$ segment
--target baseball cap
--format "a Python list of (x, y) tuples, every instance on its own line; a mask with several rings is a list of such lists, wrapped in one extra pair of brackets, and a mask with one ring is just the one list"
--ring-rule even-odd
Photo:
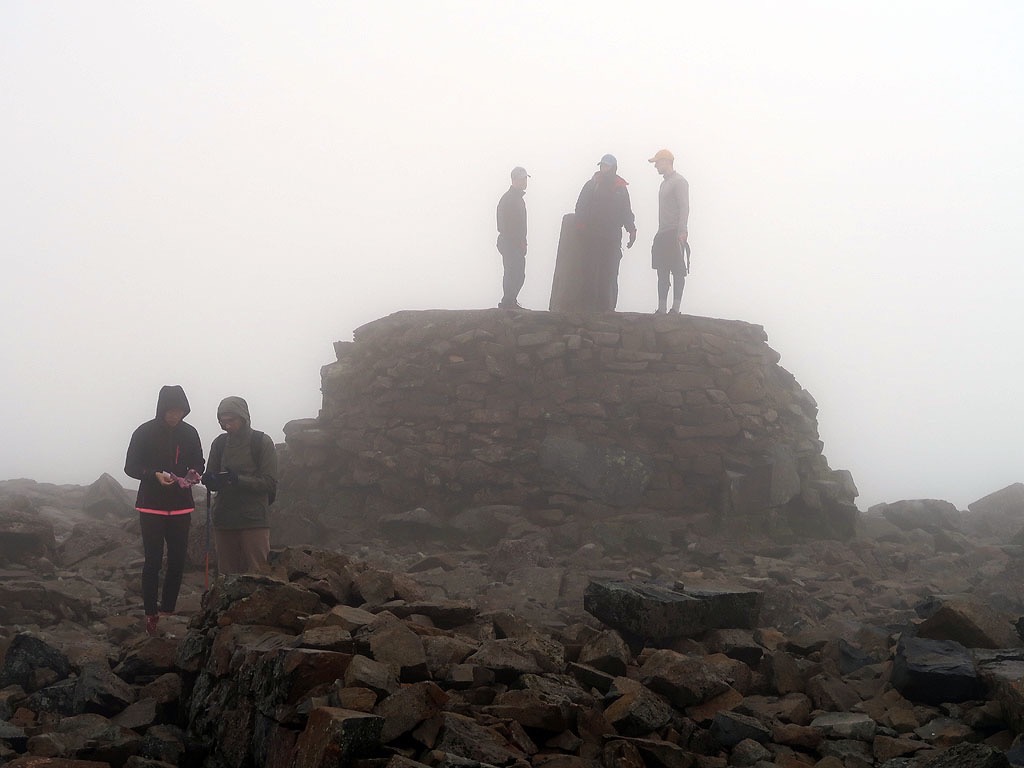
[(605, 154), (601, 159), (597, 165), (608, 165), (617, 168), (617, 161), (614, 155), (609, 154)]
[(653, 163), (659, 160), (665, 160), (674, 161), (674, 155), (667, 149), (661, 149), (656, 152), (654, 156), (650, 158), (648, 162)]
[(519, 178), (529, 177), (529, 175), (526, 170), (526, 169), (520, 166), (517, 166), (512, 169), (511, 174), (512, 179)]

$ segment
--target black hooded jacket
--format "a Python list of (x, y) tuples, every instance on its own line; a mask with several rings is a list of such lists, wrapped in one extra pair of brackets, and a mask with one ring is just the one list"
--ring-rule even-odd
[(622, 229), (631, 234), (636, 233), (635, 218), (631, 206), (627, 182), (616, 174), (605, 175), (598, 171), (583, 187), (578, 198), (575, 210), (577, 221), (584, 235), (590, 239), (602, 242), (621, 243)]
[(164, 487), (155, 476), (156, 472), (166, 471), (183, 478), (191, 468), (202, 474), (206, 468), (199, 435), (196, 429), (183, 421), (171, 429), (165, 422), (164, 415), (170, 410), (181, 408), (187, 417), (190, 409), (185, 393), (180, 385), (168, 385), (161, 388), (158, 398), (156, 417), (139, 426), (132, 435), (126, 457), (124, 473), (140, 481), (135, 507), (141, 512), (161, 514), (187, 513), (195, 508), (191, 488), (182, 488), (175, 484)]

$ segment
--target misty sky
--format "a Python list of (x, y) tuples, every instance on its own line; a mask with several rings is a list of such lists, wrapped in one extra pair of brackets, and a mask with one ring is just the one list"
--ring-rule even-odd
[(692, 265), (683, 311), (762, 324), (786, 367), (819, 403), (819, 428), (831, 467), (851, 470), (861, 492), (859, 507), (906, 498), (943, 498), (960, 506), (1024, 478), (1021, 338), (1024, 265), (1024, 5), (1017, 2), (445, 2), (182, 2), (6, 0), (0, 4), (0, 379), (0, 477), (87, 485), (105, 471), (134, 488), (121, 471), (131, 430), (154, 415), (158, 388), (167, 382), (184, 385), (205, 446), (217, 433), (215, 406), (226, 394), (246, 397), (256, 426), (282, 441), (285, 422), (318, 414), (320, 366), (333, 360), (332, 344), (363, 324), (402, 309), (492, 307), (500, 298), (501, 260), (494, 246), (494, 208), (514, 164), (529, 169), (530, 247), (522, 305), (547, 308), (559, 225), (604, 152), (616, 154), (632, 196), (640, 236), (621, 264), (619, 310), (650, 313), (656, 306), (656, 277), (649, 264), (660, 179), (646, 158), (669, 147), (690, 184)]

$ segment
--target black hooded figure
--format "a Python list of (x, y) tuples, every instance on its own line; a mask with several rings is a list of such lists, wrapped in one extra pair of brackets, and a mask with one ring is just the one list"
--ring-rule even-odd
[[(142, 592), (148, 634), (155, 634), (160, 613), (174, 613), (179, 593), (187, 550), (189, 529), (194, 505), (191, 486), (205, 470), (205, 463), (200, 438), (196, 429), (183, 421), (191, 410), (181, 385), (165, 385), (160, 390), (155, 418), (140, 425), (132, 435), (126, 457), (125, 474), (140, 481), (136, 502), (139, 514), (145, 560), (142, 575)], [(158, 606), (159, 581), (165, 541), (167, 548), (167, 567), (161, 599)]]

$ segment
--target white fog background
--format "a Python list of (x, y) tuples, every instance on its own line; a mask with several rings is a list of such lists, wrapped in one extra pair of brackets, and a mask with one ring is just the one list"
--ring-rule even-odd
[(692, 264), (683, 311), (762, 324), (782, 363), (819, 402), (819, 429), (831, 467), (851, 470), (860, 490), (859, 507), (906, 498), (944, 498), (960, 506), (1022, 480), (1022, 282), (1024, 271), (1024, 4), (1017, 2), (469, 2), (185, 2), (6, 0), (0, 3), (0, 477), (87, 485), (106, 471), (131, 488), (121, 469), (131, 430), (153, 416), (160, 385), (182, 384), (205, 445), (216, 435), (215, 406), (226, 394), (246, 397), (256, 426), (281, 441), (286, 421), (318, 414), (320, 366), (333, 360), (333, 344), (363, 324), (403, 309), (494, 307), (500, 296), (501, 262), (494, 246), (494, 207), (515, 164), (529, 169), (530, 248), (524, 306), (547, 309), (559, 224), (604, 152), (614, 153), (632, 196), (640, 237), (622, 263), (619, 311), (651, 312), (656, 304), (655, 275), (649, 268), (660, 178), (646, 159), (667, 146), (690, 183)]

